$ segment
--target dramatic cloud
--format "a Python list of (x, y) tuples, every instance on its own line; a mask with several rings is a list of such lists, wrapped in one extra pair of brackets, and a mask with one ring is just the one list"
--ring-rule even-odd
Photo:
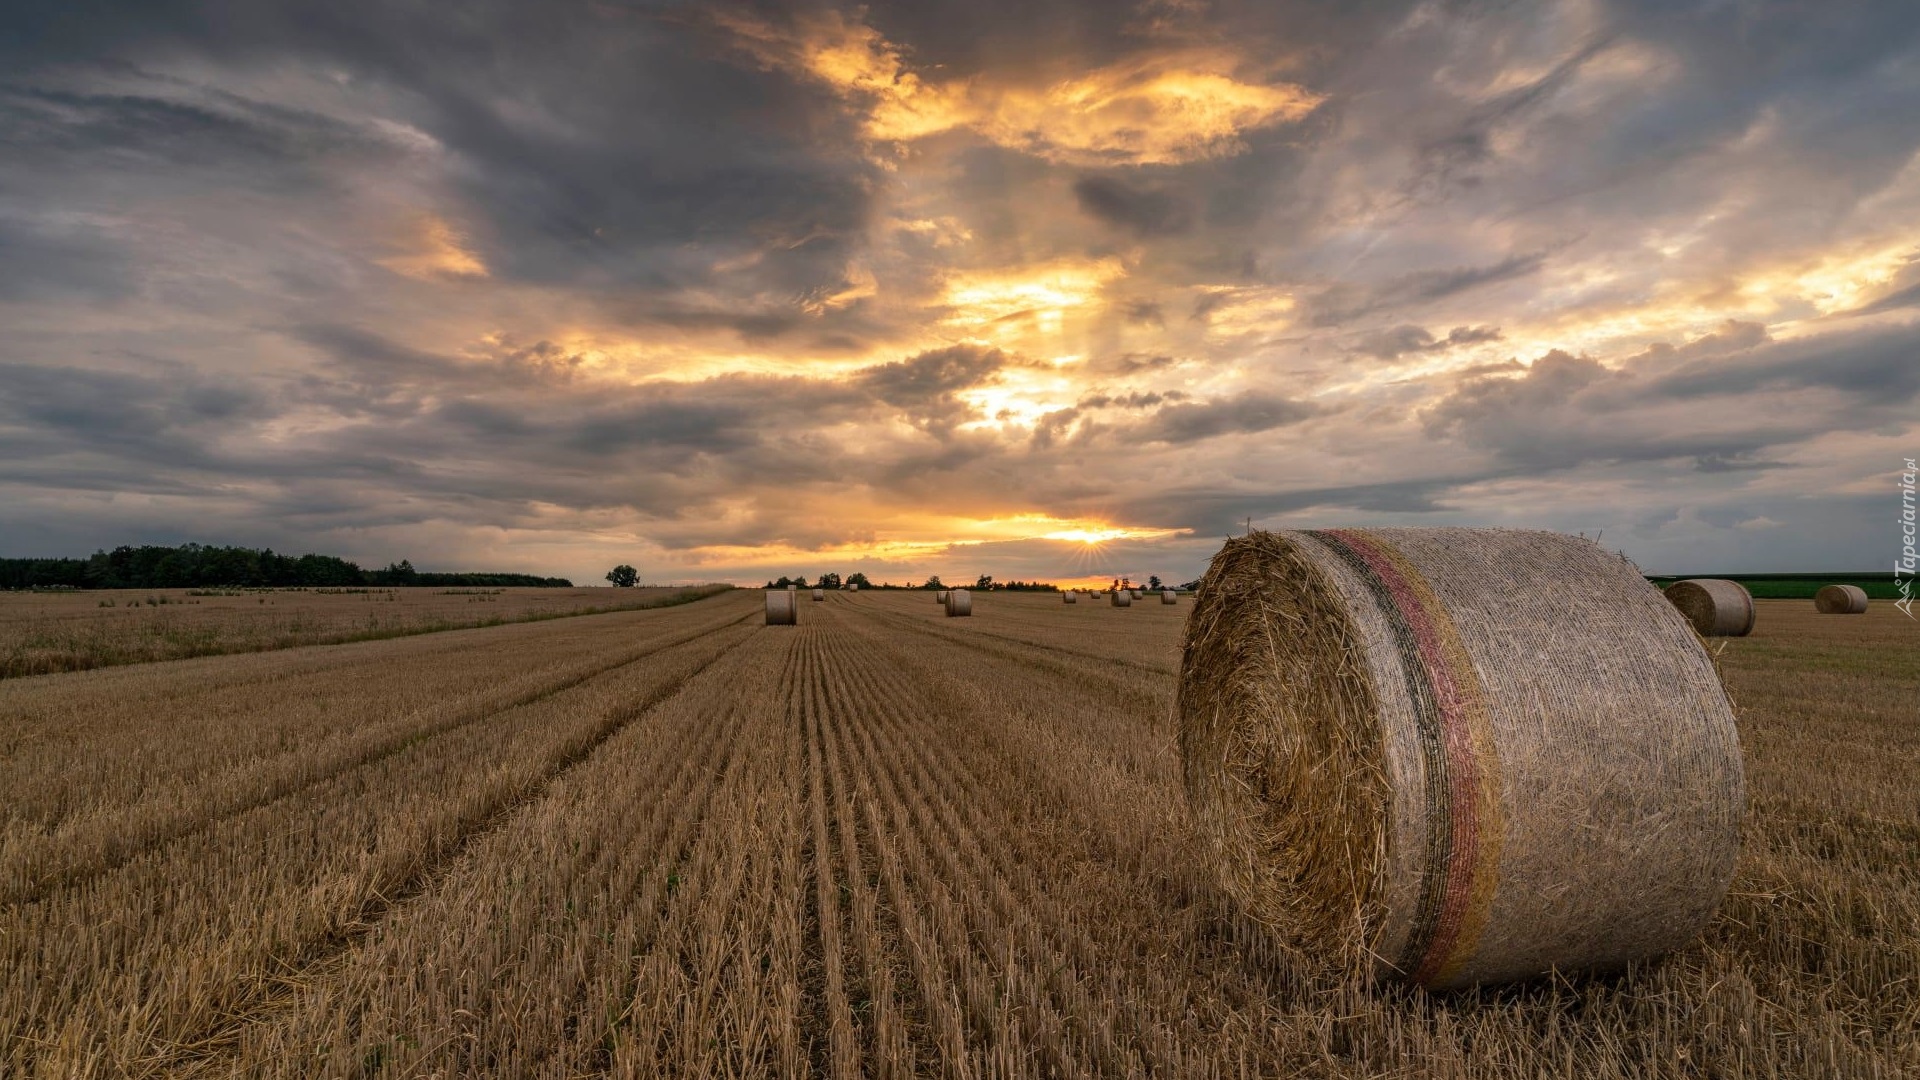
[(1194, 576), (1225, 533), (1255, 523), (1485, 523), (1599, 533), (1653, 570), (1879, 566), (1890, 473), (1920, 442), (1920, 26), (1897, 0), (1822, 7), (1563, 0), (1542, 4), (985, 0), (975, 4), (561, 3), (441, 11), (410, 4), (105, 0), (15, 12), (0, 39), (0, 554), (77, 553), (120, 542), (206, 540), (598, 578), (608, 564), (632, 561), (654, 580), (862, 570), (882, 578)]

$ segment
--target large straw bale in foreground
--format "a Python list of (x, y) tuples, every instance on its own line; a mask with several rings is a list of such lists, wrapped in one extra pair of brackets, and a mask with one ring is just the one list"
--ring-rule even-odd
[(1816, 591), (1815, 602), (1817, 611), (1826, 614), (1864, 614), (1868, 611), (1869, 598), (1863, 589), (1854, 585), (1827, 585)]
[(1455, 528), (1265, 533), (1230, 540), (1210, 565), (1187, 621), (1179, 693), (1181, 751), (1197, 829), (1212, 848), (1225, 886), (1248, 912), (1308, 960), (1439, 988), (1528, 977), (1551, 970), (1610, 969), (1681, 946), (1696, 935), (1723, 898), (1737, 857), (1744, 784), (1733, 713), (1709, 657), (1680, 614), (1625, 561), (1585, 540), (1549, 533)]
[(945, 610), (947, 617), (963, 617), (971, 615), (971, 595), (969, 591), (964, 589), (953, 589), (946, 593)]
[(795, 601), (796, 593), (789, 589), (766, 590), (765, 597), (765, 624), (770, 626), (777, 625), (795, 625), (797, 621), (797, 605)]
[(1755, 624), (1755, 607), (1749, 591), (1737, 582), (1723, 579), (1689, 579), (1674, 583), (1665, 589), (1665, 596), (1687, 619), (1701, 636), (1747, 636)]

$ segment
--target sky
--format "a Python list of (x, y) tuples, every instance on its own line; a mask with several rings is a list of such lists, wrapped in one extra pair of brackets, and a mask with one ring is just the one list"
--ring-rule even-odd
[(79, 555), (124, 543), (238, 543), (443, 569), (527, 571), (595, 583), (617, 561), (661, 582), (863, 572), (874, 580), (1195, 578), (1225, 537), (1252, 526), (1489, 525), (1585, 532), (1655, 573), (1888, 568), (1900, 547), (1898, 473), (1920, 449), (1920, 25), (1910, 2), (976, 0), (965, 3), (444, 3), (147, 0), (0, 7), (0, 555)]

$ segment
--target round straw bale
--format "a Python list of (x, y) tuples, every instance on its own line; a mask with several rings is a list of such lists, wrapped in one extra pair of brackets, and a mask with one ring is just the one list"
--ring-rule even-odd
[(860, 588), (860, 584), (856, 582), (847, 585), (846, 588), (850, 591), (858, 592)]
[(812, 591), (812, 600), (816, 602), (822, 602), (825, 598), (825, 590), (822, 588), (814, 588)]
[[(1231, 896), (1314, 970), (1403, 979), (1436, 989), (1524, 978), (1551, 971), (1610, 969), (1678, 947), (1696, 935), (1724, 897), (1738, 852), (1744, 781), (1733, 713), (1708, 654), (1679, 613), (1626, 561), (1583, 539), (1542, 532), (1438, 528), (1263, 532), (1229, 540), (1210, 565), (1186, 623), (1178, 696), (1181, 754), (1195, 823)], [(1552, 606), (1513, 603), (1515, 597), (1552, 595)]]
[(1077, 594), (1072, 590), (1067, 590), (1062, 593), (1063, 604), (1077, 604)]
[(947, 617), (963, 617), (971, 615), (971, 595), (969, 591), (964, 589), (953, 589), (946, 593), (945, 609)]
[(1115, 607), (1129, 607), (1133, 598), (1132, 593), (1127, 590), (1113, 590), (1110, 594), (1111, 605)]
[(795, 625), (797, 621), (797, 606), (795, 602), (795, 592), (790, 589), (772, 589), (765, 592), (765, 624), (770, 626), (777, 625)]
[(1665, 590), (1665, 596), (1687, 619), (1701, 636), (1745, 636), (1751, 632), (1755, 621), (1755, 607), (1750, 593), (1738, 582), (1721, 579), (1688, 579), (1669, 585)]
[(1175, 590), (1168, 589), (1161, 591), (1160, 598), (1163, 605), (1172, 605), (1177, 604), (1177, 594)]
[(1137, 600), (1142, 598), (1142, 592), (1139, 590), (1129, 590), (1131, 599)]
[(1868, 611), (1868, 597), (1864, 590), (1857, 585), (1825, 585), (1817, 591), (1815, 598), (1816, 609), (1822, 614), (1862, 614)]
[(937, 591), (935, 594), (936, 603), (943, 606), (947, 603), (948, 591)]

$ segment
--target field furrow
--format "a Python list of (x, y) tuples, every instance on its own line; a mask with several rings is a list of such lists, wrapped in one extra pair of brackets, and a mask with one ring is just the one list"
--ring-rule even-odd
[[(747, 617), (706, 621), (688, 628), (668, 627), (642, 637), (644, 644), (620, 648), (553, 671), (542, 671), (395, 717), (389, 722), (360, 726), (306, 745), (289, 740), (283, 751), (245, 761), (222, 772), (194, 780), (178, 777), (163, 792), (123, 804), (98, 804), (84, 815), (71, 815), (52, 828), (9, 835), (0, 845), (0, 903), (35, 901), (55, 890), (111, 869), (147, 851), (225, 820), (401, 751), (417, 742), (483, 721), (505, 711), (530, 705), (600, 676), (704, 637)], [(150, 792), (158, 781), (150, 775), (143, 782)]]
[(28, 1006), (5, 1016), (8, 1051), (17, 1059), (31, 1046), (45, 1066), (122, 1074), (146, 1072), (217, 1045), (280, 984), (345, 949), (400, 900), (424, 890), (459, 853), (679, 684), (742, 639), (735, 630), (711, 634), (668, 651), (643, 670), (621, 670), (494, 718), (479, 739), (448, 732), (279, 802), (233, 819), (42, 901), (8, 908), (10, 932), (0, 943), (6, 963), (7, 996)]
[(811, 655), (793, 703), (806, 743), (806, 805), (808, 820), (807, 868), (812, 887), (807, 923), (813, 947), (806, 977), (810, 1039), (808, 1064), (812, 1073), (844, 1080), (861, 1074), (861, 1055), (848, 994), (848, 971), (853, 957), (846, 936), (850, 914), (842, 897), (851, 898), (852, 884), (841, 875), (842, 857), (829, 810), (831, 798), (827, 790), (822, 726), (829, 721), (825, 666), (815, 634), (805, 645)]
[[(569, 1047), (603, 1041), (615, 1018), (608, 986), (624, 979), (624, 963), (645, 946), (670, 895), (684, 877), (690, 848), (715, 792), (732, 767), (736, 717), (723, 710), (688, 708), (689, 701), (727, 674), (736, 660), (725, 658), (686, 679), (643, 720), (629, 725), (592, 752), (592, 757), (471, 847), (434, 887), (398, 909), (320, 977), (289, 984), (294, 997), (271, 1022), (254, 1026), (218, 1068), (241, 1062), (272, 1062), (288, 1077), (376, 1058), (399, 1067), (524, 1074), (536, 1065), (569, 1074), (579, 1067), (565, 1063)], [(423, 1040), (423, 1032), (458, 1032), (453, 1041)]]

